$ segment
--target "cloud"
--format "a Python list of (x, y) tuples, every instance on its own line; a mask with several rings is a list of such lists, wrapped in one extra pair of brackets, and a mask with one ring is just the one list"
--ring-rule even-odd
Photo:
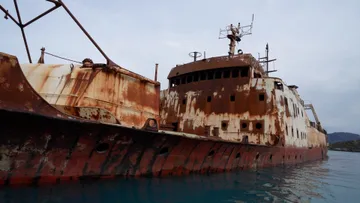
[(164, 43), (167, 47), (168, 46), (172, 48), (176, 48), (181, 47), (181, 44), (179, 42), (175, 41), (167, 40), (168, 41), (164, 41)]

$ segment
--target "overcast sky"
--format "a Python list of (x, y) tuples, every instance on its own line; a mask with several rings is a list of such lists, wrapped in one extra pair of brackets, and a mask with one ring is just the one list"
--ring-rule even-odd
[[(337, 1), (333, 0), (302, 0), (253, 0), (249, 1), (231, 0), (151, 0), (134, 1), (114, 0), (63, 0), (78, 19), (113, 61), (125, 68), (150, 78), (154, 77), (154, 63), (159, 63), (159, 78), (163, 90), (167, 85), (167, 74), (174, 65), (192, 61), (188, 54), (192, 51), (206, 52), (206, 56), (226, 55), (228, 48), (228, 40), (218, 40), (219, 29), (231, 23), (236, 24), (241, 21), (242, 25), (251, 23), (251, 14), (255, 14), (253, 34), (243, 38), (239, 45), (242, 51), (252, 53), (256, 58), (260, 52), (263, 57), (266, 42), (270, 47), (270, 57), (277, 58), (276, 62), (269, 67), (279, 70), (271, 75), (281, 77), (289, 85), (294, 84), (299, 86), (298, 92), (306, 102), (312, 102), (323, 125), (329, 132), (342, 131), (360, 133), (360, 0)], [(48, 52), (80, 61), (88, 57), (97, 62), (104, 62), (104, 59), (62, 8), (29, 26), (26, 31), (33, 60), (36, 62), (40, 55), (40, 49), (43, 45)], [(0, 51), (18, 56), (21, 63), (27, 63), (27, 57), (19, 29), (9, 20), (0, 18)], [(52, 5), (42, 0), (19, 0), (19, 7), (22, 12), (23, 21), (28, 21)], [(12, 1), (8, 0), (0, 0), (3, 6), (16, 16)], [(44, 59), (46, 63), (68, 63), (48, 56)]]

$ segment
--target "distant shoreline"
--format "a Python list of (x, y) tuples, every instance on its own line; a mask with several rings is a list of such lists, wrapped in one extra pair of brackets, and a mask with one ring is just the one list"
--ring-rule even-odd
[(357, 152), (360, 152), (360, 140), (352, 140), (354, 141), (338, 142), (330, 144), (329, 145), (328, 149), (330, 150), (337, 151)]
[(329, 151), (336, 151), (349, 152), (355, 152), (360, 153), (360, 150), (351, 151), (351, 148), (350, 150), (348, 149), (336, 149), (328, 148)]

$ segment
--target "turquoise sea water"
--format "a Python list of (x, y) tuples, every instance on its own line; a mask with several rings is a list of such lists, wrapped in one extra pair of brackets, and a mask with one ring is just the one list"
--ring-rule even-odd
[(56, 203), (64, 202), (69, 203), (105, 202), (126, 203), (130, 202), (153, 203), (178, 203), (182, 202), (191, 203), (215, 203), (219, 202), (230, 203), (255, 202), (319, 202), (360, 203), (360, 153), (341, 152), (329, 151), (329, 160), (310, 163), (285, 168), (280, 167), (255, 171), (244, 171), (211, 175), (194, 175), (186, 177), (173, 177), (158, 179), (103, 180), (84, 184), (73, 183), (39, 188), (8, 188), (0, 190), (0, 203), (27, 202)]

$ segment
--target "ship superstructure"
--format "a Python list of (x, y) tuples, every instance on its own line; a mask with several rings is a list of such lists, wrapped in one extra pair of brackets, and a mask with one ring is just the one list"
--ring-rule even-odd
[[(311, 104), (305, 104), (298, 93), (296, 85), (288, 85), (280, 78), (272, 77), (268, 74), (275, 71), (268, 69), (268, 63), (276, 60), (268, 58), (269, 48), (266, 44), (266, 57), (255, 59), (251, 54), (245, 53), (240, 49), (235, 54), (235, 45), (245, 34), (251, 34), (252, 22), (251, 25), (243, 27), (228, 26), (226, 36), (230, 41), (228, 55), (205, 58), (198, 60), (194, 56), (194, 61), (173, 67), (168, 75), (169, 83), (169, 88), (161, 92), (161, 124), (162, 128), (179, 132), (194, 134), (201, 136), (216, 137), (226, 140), (259, 145), (274, 146), (290, 146), (295, 147), (326, 146), (326, 137), (319, 121), (311, 122), (305, 110), (311, 107), (317, 119)], [(250, 28), (251, 31), (243, 32), (244, 28)]]

